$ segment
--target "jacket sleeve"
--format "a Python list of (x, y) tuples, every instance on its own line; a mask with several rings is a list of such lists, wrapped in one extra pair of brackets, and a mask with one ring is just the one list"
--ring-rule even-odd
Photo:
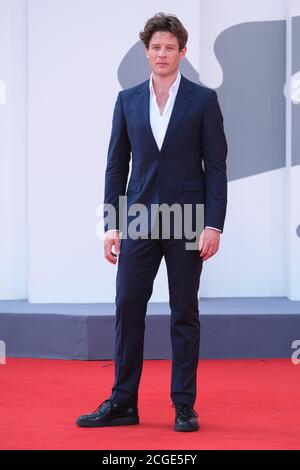
[(131, 156), (131, 149), (122, 103), (121, 92), (119, 92), (115, 105), (113, 116), (111, 134), (108, 148), (107, 163), (105, 174), (104, 205), (104, 231), (111, 229), (120, 229), (121, 221), (119, 215), (119, 196), (124, 196), (129, 172), (129, 164)]
[(205, 183), (204, 226), (209, 226), (218, 228), (223, 232), (227, 203), (227, 185), (226, 162), (227, 153), (228, 149), (223, 125), (223, 116), (218, 102), (217, 93), (212, 89), (206, 100), (203, 117), (202, 126), (202, 155), (204, 163)]

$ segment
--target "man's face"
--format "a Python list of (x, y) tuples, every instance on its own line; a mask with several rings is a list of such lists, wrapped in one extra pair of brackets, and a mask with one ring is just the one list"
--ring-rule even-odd
[(184, 58), (186, 51), (186, 47), (179, 52), (179, 43), (177, 38), (169, 32), (162, 32), (158, 31), (153, 34), (150, 40), (148, 49), (145, 49), (146, 57), (148, 58), (150, 66), (153, 72), (157, 74), (157, 75), (166, 76), (173, 74), (178, 70), (180, 60)]

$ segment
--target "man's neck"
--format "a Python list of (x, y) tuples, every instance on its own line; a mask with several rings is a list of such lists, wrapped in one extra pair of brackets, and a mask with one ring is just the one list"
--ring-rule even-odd
[(153, 86), (156, 96), (161, 95), (168, 94), (171, 86), (178, 76), (179, 70), (177, 69), (174, 73), (167, 76), (158, 75), (153, 72), (152, 73), (152, 80)]

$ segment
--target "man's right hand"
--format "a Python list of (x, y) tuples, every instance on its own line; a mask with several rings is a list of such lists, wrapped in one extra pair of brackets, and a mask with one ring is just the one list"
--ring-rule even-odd
[[(117, 257), (120, 253), (120, 235), (118, 230), (111, 230), (106, 233), (104, 241), (104, 256), (107, 261), (115, 265), (117, 261)], [(115, 252), (111, 251), (113, 246), (115, 247)]]

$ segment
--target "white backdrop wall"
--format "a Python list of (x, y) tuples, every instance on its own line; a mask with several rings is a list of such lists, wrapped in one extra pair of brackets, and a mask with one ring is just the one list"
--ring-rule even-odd
[[(102, 202), (106, 155), (114, 103), (117, 93), (121, 88), (118, 78), (118, 69), (127, 52), (138, 42), (138, 32), (142, 29), (146, 19), (159, 10), (177, 14), (189, 31), (187, 59), (192, 68), (196, 70), (202, 83), (219, 91), (229, 142), (234, 149), (234, 135), (242, 130), (232, 125), (232, 118), (223, 85), (230, 83), (230, 74), (224, 77), (223, 67), (215, 53), (215, 43), (222, 33), (231, 33), (236, 26), (260, 22), (284, 22), (287, 15), (286, 0), (253, 1), (189, 0), (188, 7), (178, 0), (153, 1), (150, 5), (142, 4), (136, 0), (103, 2), (99, 0), (27, 0), (14, 0), (23, 23), (19, 37), (26, 31), (26, 7), (28, 7), (28, 175), (26, 171), (26, 145), (24, 145), (22, 165), (23, 199), (17, 202), (18, 212), (29, 216), (19, 236), (19, 250), (16, 260), (25, 260), (28, 252), (28, 271), (16, 271), (11, 290), (1, 279), (0, 298), (17, 298), (28, 297), (30, 302), (114, 302), (116, 266), (107, 263), (103, 257), (103, 241), (97, 238), (96, 229), (99, 219), (96, 215), (98, 205)], [(289, 189), (284, 165), (269, 170), (232, 177), (229, 182), (228, 211), (219, 254), (205, 262), (201, 279), (200, 296), (287, 296), (300, 299), (300, 292), (295, 279), (299, 273), (296, 266), (291, 271), (285, 258), (288, 254), (287, 235), (290, 229), (286, 218)], [(155, 282), (151, 301), (168, 301), (168, 287), (164, 260)], [(18, 227), (4, 220), (2, 234), (4, 241), (1, 247), (2, 273), (9, 272), (13, 264), (3, 248), (10, 238), (10, 227)], [(3, 204), (4, 190), (1, 186), (1, 215), (6, 211), (15, 194), (13, 185)], [(26, 66), (21, 59), (20, 83), (26, 84)], [(276, 53), (271, 44), (266, 60), (272, 62)], [(230, 164), (232, 155), (229, 144), (228, 161), (231, 175), (235, 170)], [(233, 53), (225, 49), (222, 56), (225, 62)], [(9, 131), (0, 139), (1, 151)], [(299, 237), (294, 239), (294, 252), (299, 246)], [(10, 156), (16, 159), (16, 150), (10, 150)], [(29, 189), (28, 202), (26, 196), (27, 180)], [(237, 95), (238, 101), (248, 93), (245, 89), (242, 97)], [(265, 80), (269, 82), (273, 79), (266, 75)], [(272, 112), (272, 101), (267, 111)], [(281, 157), (285, 160), (284, 148)], [(17, 128), (12, 122), (10, 128)], [(272, 134), (265, 137), (272, 140)], [(28, 242), (25, 227), (28, 231)]]
[(300, 127), (300, 49), (300, 2), (297, 0), (290, 0), (287, 4), (287, 90), (286, 111), (287, 131), (286, 160), (286, 205), (287, 209), (286, 214), (286, 240), (287, 252), (285, 268), (285, 273), (287, 296), (292, 299), (299, 300), (300, 282), (300, 183), (300, 135), (299, 131)]
[[(31, 302), (114, 302), (116, 267), (107, 263), (103, 256), (103, 242), (96, 237), (96, 210), (103, 197), (103, 180), (106, 162), (106, 154), (115, 99), (120, 87), (117, 77), (117, 70), (125, 54), (138, 41), (138, 34), (148, 17), (162, 8), (176, 13), (189, 28), (191, 35), (190, 58), (198, 69), (199, 48), (198, 29), (199, 7), (197, 0), (191, 1), (189, 10), (180, 2), (155, 0), (148, 6), (137, 1), (124, 2), (118, 1), (104, 2), (97, 0), (29, 0), (29, 204), (29, 298)], [(166, 300), (167, 285), (162, 266), (152, 300)]]
[(28, 293), (28, 272), (27, 268), (28, 256), (28, 240), (27, 236), (28, 224), (28, 208), (27, 187), (28, 183), (27, 170), (28, 165), (27, 158), (27, 20), (27, 2), (23, 0), (0, 0), (0, 80), (1, 84), (0, 109), (0, 299), (9, 299), (26, 298)]
[[(225, 88), (223, 106), (225, 129), (229, 147), (228, 160), (228, 167), (235, 176), (237, 172), (232, 168), (233, 152), (238, 153), (233, 165), (241, 166), (240, 173), (247, 164), (247, 159), (254, 160), (259, 153), (263, 159), (269, 158), (260, 151), (263, 146), (267, 148), (266, 140), (274, 138), (279, 129), (284, 139), (284, 128), (278, 129), (275, 122), (269, 129), (270, 137), (266, 134), (260, 142), (257, 132), (256, 125), (260, 111), (264, 111), (266, 118), (270, 123), (272, 115), (272, 90), (269, 82), (277, 77), (269, 75), (273, 68), (267, 64), (272, 63), (278, 53), (272, 43), (266, 49), (265, 63), (256, 62), (260, 48), (264, 45), (258, 41), (252, 58), (250, 50), (241, 48), (250, 46), (256, 40), (257, 30), (272, 22), (283, 21), (286, 13), (285, 1), (277, 0), (260, 1), (220, 0), (200, 0), (200, 72), (203, 83), (207, 86), (217, 89), (219, 98), (222, 94), (222, 84)], [(228, 187), (228, 201), (226, 225), (221, 241), (221, 248), (218, 254), (206, 263), (202, 278), (202, 294), (206, 296), (222, 296), (226, 297), (245, 296), (276, 296), (285, 295), (285, 274), (283, 268), (286, 254), (285, 237), (285, 205), (284, 201), (285, 189), (285, 168), (279, 168), (272, 171), (260, 171), (259, 161), (256, 172), (243, 172), (243, 177), (232, 177)], [(226, 35), (236, 35), (236, 40), (228, 38), (223, 56), (216, 42), (223, 32), (223, 38), (219, 42), (226, 41)], [(256, 89), (264, 84), (263, 94), (266, 100), (265, 109), (261, 109)], [(253, 78), (244, 74), (243, 67), (248, 63), (253, 64)], [(231, 56), (239, 56), (246, 61), (239, 63), (235, 69), (229, 69), (235, 62), (230, 60)], [(268, 41), (270, 32), (267, 30), (261, 34), (263, 41)], [(229, 82), (235, 83), (237, 89), (231, 89)], [(232, 108), (237, 109), (236, 116), (231, 116)], [(284, 47), (285, 34), (283, 30), (281, 40)], [(247, 121), (242, 115), (248, 116), (252, 114), (252, 119)], [(245, 147), (251, 147), (253, 152), (246, 152)], [(259, 84), (255, 79), (261, 74)], [(234, 102), (240, 102), (241, 106), (235, 106)], [(281, 153), (284, 162), (284, 146)], [(235, 143), (240, 133), (240, 142)], [(284, 107), (278, 111), (284, 114)], [(254, 112), (251, 108), (255, 101)]]

